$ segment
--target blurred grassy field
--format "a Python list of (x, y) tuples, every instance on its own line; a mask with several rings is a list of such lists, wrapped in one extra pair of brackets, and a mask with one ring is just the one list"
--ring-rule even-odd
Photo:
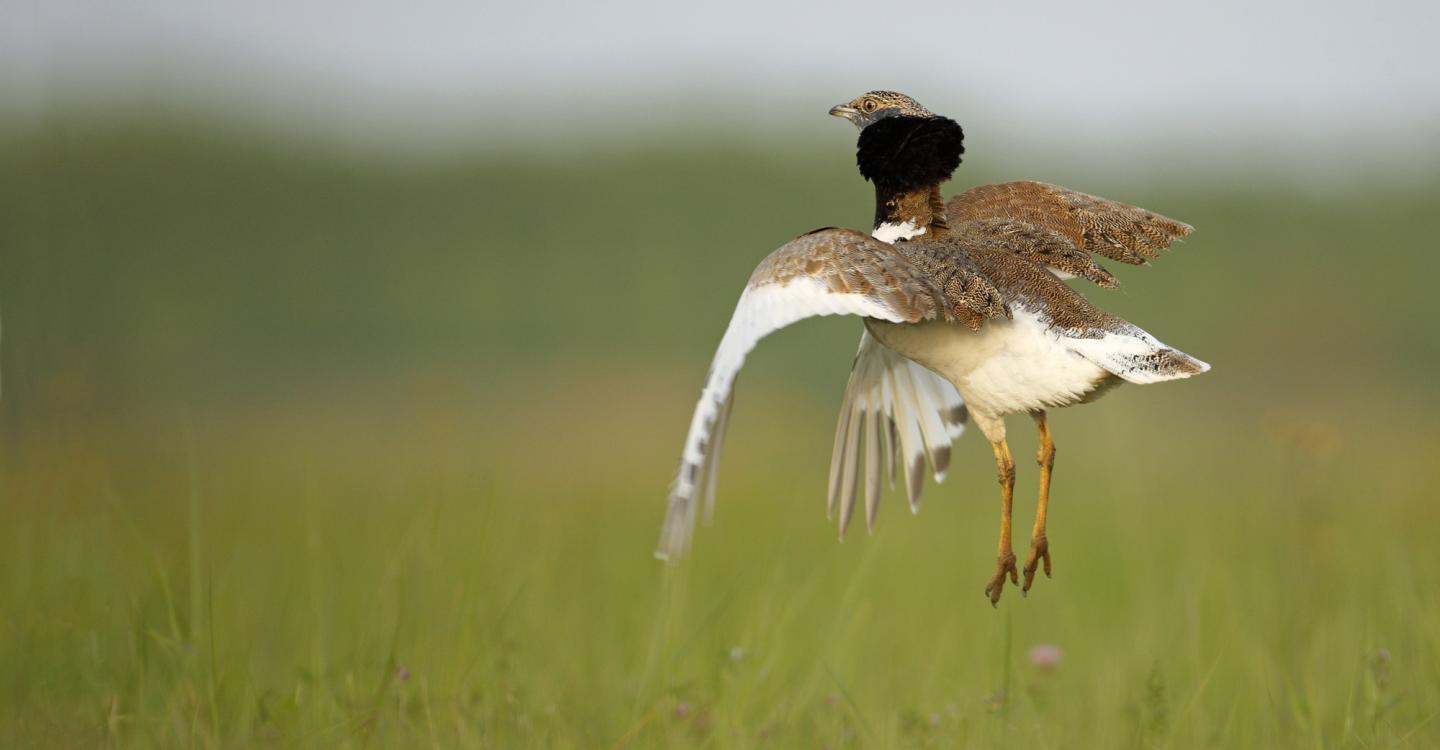
[[(709, 356), (749, 269), (773, 246), (819, 225), (868, 225), (869, 193), (852, 171), (850, 132), (805, 145), (708, 142), (572, 148), (576, 160), (515, 155), (408, 164), (255, 141), (192, 124), (62, 122), (0, 141), (0, 372), (0, 746), (629, 747), (1440, 747), (1440, 473), (1436, 255), (1429, 231), (1440, 190), (1370, 183), (1318, 196), (1256, 173), (1201, 187), (1140, 175), (1065, 176), (1072, 187), (1142, 204), (1196, 224), (1200, 231), (1149, 269), (1117, 268), (1127, 288), (1089, 296), (1216, 367), (1199, 380), (1117, 392), (1052, 419), (1060, 451), (1049, 527), (1057, 575), (991, 609), (980, 591), (993, 566), (997, 495), (984, 441), (965, 435), (946, 484), (929, 488), (919, 517), (889, 493), (874, 537), (855, 531), (840, 545), (822, 510), (831, 428), (859, 327), (853, 320), (816, 320), (766, 340), (742, 377), (713, 528), (702, 530), (687, 564), (669, 569), (651, 558), (667, 485)], [(959, 183), (1058, 175), (1012, 174), (984, 161), (961, 168)], [(1016, 526), (1029, 528), (1036, 472), (1022, 461)], [(1058, 667), (1033, 663), (1031, 648), (1058, 646)], [(1034, 438), (1016, 422), (1015, 454), (1029, 456)]]

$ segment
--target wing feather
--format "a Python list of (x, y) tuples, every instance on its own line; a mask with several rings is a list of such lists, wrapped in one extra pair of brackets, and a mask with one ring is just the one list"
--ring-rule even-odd
[[(892, 412), (891, 427), (893, 435), (892, 444), (897, 470), (904, 469), (903, 482), (912, 510), (917, 506), (919, 493), (923, 486), (923, 473), (919, 485), (914, 480), (914, 475), (910, 468), (917, 461), (923, 464), (923, 438), (919, 431), (914, 410), (917, 406), (907, 380), (903, 387), (894, 368), (883, 368), (881, 376), (885, 383)], [(837, 454), (831, 460), (838, 462), (842, 457)], [(865, 341), (862, 337), (862, 347)], [(846, 386), (848, 391), (852, 386)]]
[(721, 450), (733, 404), (733, 384), (731, 394), (722, 405), (706, 460), (706, 478), (702, 493), (705, 520), (708, 525), (713, 517), (719, 461)]
[(865, 501), (867, 530), (873, 533), (883, 481), (880, 456), (881, 447), (882, 420), (886, 419), (882, 409), (878, 408), (867, 398), (864, 403), (868, 411), (866, 420), (867, 426), (865, 461), (866, 487)]
[(839, 523), (841, 538), (847, 528), (853, 515), (858, 481), (858, 452), (860, 444), (860, 433), (865, 420), (864, 411), (857, 411), (849, 422), (845, 448), (846, 464), (856, 470), (847, 472), (842, 477)]
[(845, 441), (851, 416), (851, 409), (843, 406), (839, 412), (832, 455), (836, 457), (832, 462), (830, 472), (827, 496), (827, 518), (833, 518), (841, 484), (841, 476), (847, 465), (838, 458), (844, 455)]
[[(691, 420), (679, 470), (670, 494), (666, 517), (656, 555), (664, 560), (678, 558), (687, 547), (696, 519), (696, 506), (713, 482), (723, 413), (730, 401), (734, 379), (749, 353), (764, 336), (807, 317), (842, 314), (855, 315), (899, 323), (938, 319), (960, 321), (973, 327), (994, 314), (999, 292), (971, 267), (954, 269), (944, 285), (933, 280), (926, 269), (920, 269), (895, 246), (854, 231), (834, 228), (814, 231), (789, 242), (766, 257), (751, 276), (712, 361), (707, 380)], [(837, 439), (836, 447), (848, 458), (837, 473), (832, 467), (829, 505), (840, 503), (842, 526), (853, 511), (857, 476), (845, 468), (856, 465), (865, 410), (843, 416), (846, 439), (843, 444)]]
[(953, 226), (979, 220), (998, 219), (1025, 224), (1051, 232), (1069, 241), (1072, 249), (1066, 250), (1052, 239), (1044, 239), (1042, 232), (1030, 240), (1016, 243), (1010, 250), (1063, 274), (1085, 278), (1103, 286), (1112, 287), (1118, 284), (1114, 277), (1086, 254), (1095, 254), (1132, 265), (1144, 264), (1175, 241), (1194, 232), (1191, 226), (1139, 207), (1036, 181), (1017, 181), (973, 188), (951, 198), (947, 205), (947, 217)]
[(905, 416), (900, 424), (902, 449), (905, 460), (905, 476), (907, 495), (912, 512), (918, 509), (921, 493), (923, 489), (926, 448), (926, 437), (923, 430), (920, 412), (924, 407), (921, 401), (909, 368), (902, 367), (889, 370), (889, 374), (896, 385), (896, 405), (904, 408)]
[[(938, 409), (932, 408), (919, 409), (920, 425), (930, 460), (933, 476), (937, 482), (943, 482), (949, 463), (951, 448), (948, 432), (940, 416)], [(918, 403), (934, 404), (939, 400), (931, 385), (934, 381), (912, 370), (908, 373), (914, 383)]]
[[(881, 345), (867, 330), (862, 336), (854, 366), (843, 397), (831, 465), (831, 477), (851, 476), (861, 471), (857, 460), (844, 451), (846, 430), (851, 421), (863, 417), (878, 427), (863, 434), (878, 448), (878, 454), (864, 453), (867, 490), (875, 493), (873, 502), (867, 494), (867, 522), (873, 529), (883, 474), (890, 475), (893, 488), (895, 474), (903, 470), (905, 487), (912, 511), (918, 510), (927, 459), (935, 471), (936, 481), (942, 481), (949, 461), (952, 441), (962, 435), (967, 417), (963, 401), (955, 387), (939, 375)], [(884, 469), (878, 465), (878, 457), (885, 457)]]

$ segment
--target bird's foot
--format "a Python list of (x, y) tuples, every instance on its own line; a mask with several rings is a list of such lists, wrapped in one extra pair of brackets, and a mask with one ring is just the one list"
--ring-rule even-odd
[(1048, 548), (1048, 539), (1043, 533), (1032, 539), (1030, 552), (1024, 570), (1024, 583), (1022, 587), (1022, 596), (1027, 594), (1032, 584), (1039, 563), (1043, 560), (1043, 567), (1046, 578), (1051, 577), (1052, 566), (1050, 554)]
[(1016, 565), (1016, 558), (1012, 552), (1008, 551), (998, 558), (995, 573), (987, 584), (985, 592), (993, 606), (997, 605), (1000, 598), (1007, 573), (1012, 584), (1019, 584), (1019, 580)]

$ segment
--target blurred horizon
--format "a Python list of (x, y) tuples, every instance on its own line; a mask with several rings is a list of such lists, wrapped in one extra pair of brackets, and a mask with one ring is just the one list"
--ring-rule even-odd
[[(870, 5), (848, 0), (819, 13), (788, 3), (729, 6), (726, 12), (697, 8), (698, 17), (677, 16), (658, 0), (547, 9), (547, 5), (377, 4), (360, 9), (332, 0), (308, 0), (269, 9), (220, 3), (200, 6), (176, 0), (25, 3), (0, 33), (0, 130), (43, 130), (51, 123), (118, 117), (192, 119), (263, 138), (347, 149), (381, 158), (445, 158), (468, 153), (574, 153), (588, 143), (637, 143), (669, 134), (806, 142), (840, 126), (822, 121), (827, 107), (872, 88), (899, 89), (963, 123), (974, 142), (1005, 152), (1010, 170), (1076, 170), (1196, 175), (1218, 182), (1255, 172), (1344, 188), (1345, 176), (1423, 182), (1440, 168), (1440, 91), (1428, 84), (1440, 55), (1427, 36), (1440, 22), (1440, 7), (1417, 0), (1385, 0), (1359, 15), (1346, 6), (1285, 0), (1188, 6), (1121, 0), (1049, 8), (1037, 18), (1029, 9), (981, 6), (960, 12), (940, 2), (907, 4), (900, 18), (925, 19), (924, 32), (882, 27), (855, 30)], [(746, 11), (762, 7), (766, 23), (748, 23)]]

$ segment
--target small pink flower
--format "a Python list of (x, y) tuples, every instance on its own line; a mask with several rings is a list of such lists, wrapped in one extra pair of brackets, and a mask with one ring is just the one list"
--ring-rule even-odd
[(1058, 646), (1051, 644), (1038, 644), (1030, 649), (1028, 655), (1031, 665), (1046, 672), (1058, 668), (1063, 658), (1062, 650)]
[(675, 716), (680, 719), (686, 718), (690, 712), (690, 705), (686, 702), (680, 702), (675, 708)]

